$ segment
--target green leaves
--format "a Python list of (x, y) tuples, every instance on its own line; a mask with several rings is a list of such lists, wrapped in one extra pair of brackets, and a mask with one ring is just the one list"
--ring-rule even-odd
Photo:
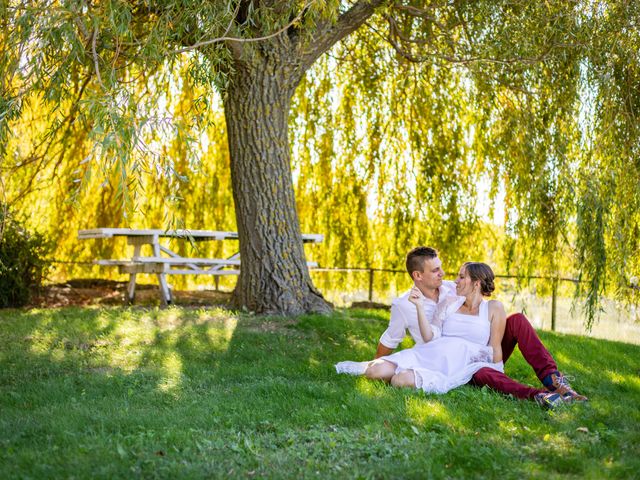
[[(452, 264), (472, 257), (493, 262), (500, 271), (516, 265), (519, 273), (581, 275), (585, 282), (581, 291), (593, 319), (601, 294), (628, 295), (627, 279), (639, 272), (640, 84), (638, 2), (488, 0), (446, 3), (426, 1), (386, 3), (371, 20), (315, 64), (295, 94), (290, 117), (290, 136), (302, 229), (326, 233), (322, 265), (400, 267), (407, 248), (418, 243), (435, 243)], [(226, 138), (217, 91), (223, 95), (246, 60), (297, 44), (287, 62), (311, 46), (317, 27), (333, 25), (349, 5), (341, 1), (207, 2), (193, 0), (137, 2), (1, 2), (0, 61), (0, 170), (8, 199), (30, 211), (47, 212), (47, 204), (62, 205), (70, 192), (87, 209), (81, 216), (64, 209), (48, 222), (68, 246), (79, 221), (121, 223), (124, 215), (161, 222), (181, 214), (185, 222), (202, 222), (201, 227), (233, 228), (235, 222), (228, 179)], [(273, 33), (297, 18), (284, 35), (261, 42), (210, 42), (222, 36), (252, 39)], [(497, 226), (484, 214), (505, 211)], [(30, 201), (41, 188), (40, 204)], [(177, 200), (166, 209), (165, 198)]]

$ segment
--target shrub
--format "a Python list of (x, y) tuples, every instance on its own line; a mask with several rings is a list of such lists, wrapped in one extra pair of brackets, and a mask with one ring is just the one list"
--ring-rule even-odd
[(28, 303), (32, 293), (41, 287), (44, 275), (50, 263), (45, 257), (49, 247), (48, 243), (42, 235), (37, 233), (31, 233), (24, 227), (23, 223), (16, 218), (0, 203), (0, 308), (22, 306)]

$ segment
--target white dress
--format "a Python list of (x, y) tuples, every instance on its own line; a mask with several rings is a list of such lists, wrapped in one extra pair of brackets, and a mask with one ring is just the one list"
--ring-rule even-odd
[(488, 344), (490, 336), (490, 326), (488, 302), (483, 300), (479, 308), (479, 315), (467, 315), (456, 312), (447, 315), (443, 322), (442, 336), (436, 340), (380, 358), (396, 364), (396, 373), (408, 370), (414, 370), (416, 386), (428, 393), (445, 393), (454, 388), (467, 383), (480, 368), (487, 367), (504, 372), (503, 362), (492, 363), (493, 350)]
[[(441, 306), (436, 315), (442, 323), (442, 336), (429, 342), (380, 358), (396, 364), (395, 374), (408, 370), (413, 370), (417, 387), (428, 393), (444, 393), (468, 382), (479, 369), (487, 367), (504, 372), (503, 362), (492, 363), (493, 350), (488, 344), (490, 336), (490, 326), (488, 302), (483, 300), (479, 308), (479, 316), (459, 314), (458, 309), (464, 301), (464, 297), (455, 297)], [(357, 375), (363, 374), (369, 362), (341, 362), (336, 365), (336, 372)]]

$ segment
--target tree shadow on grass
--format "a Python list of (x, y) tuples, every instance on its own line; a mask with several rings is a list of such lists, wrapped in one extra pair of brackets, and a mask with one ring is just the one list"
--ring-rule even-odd
[[(167, 453), (164, 438), (179, 437), (199, 421), (188, 412), (201, 392), (208, 391), (205, 378), (188, 373), (200, 370), (196, 363), (204, 364), (227, 346), (192, 314), (183, 320), (179, 312), (172, 318), (171, 312), (139, 309), (57, 309), (59, 310), (3, 311), (0, 320), (4, 345), (0, 359), (0, 386), (2, 393), (3, 467), (20, 476), (30, 474), (38, 476), (52, 470), (65, 475), (72, 471), (88, 477), (97, 458), (104, 458), (104, 467), (113, 474), (118, 475), (139, 464), (142, 459), (155, 461), (156, 452)], [(85, 460), (78, 453), (85, 450)]]
[[(354, 353), (337, 330), (335, 339), (326, 339), (325, 332), (284, 319), (241, 316), (220, 311), (120, 309), (63, 309), (14, 313), (3, 317), (3, 337), (8, 340), (0, 362), (3, 394), (3, 470), (12, 476), (78, 473), (79, 477), (93, 475), (98, 457), (101, 464), (98, 471), (107, 476), (156, 471), (183, 472), (180, 462), (188, 461), (194, 471), (223, 474), (238, 468), (248, 472), (259, 467), (272, 474), (301, 455), (316, 453), (318, 463), (332, 452), (319, 447), (330, 437), (335, 442), (350, 442), (363, 419), (371, 430), (379, 418), (379, 399), (349, 387), (345, 380), (334, 377), (326, 351), (340, 345), (339, 351)], [(364, 459), (374, 453), (361, 446), (355, 448)], [(381, 395), (392, 402), (397, 392), (385, 390)]]

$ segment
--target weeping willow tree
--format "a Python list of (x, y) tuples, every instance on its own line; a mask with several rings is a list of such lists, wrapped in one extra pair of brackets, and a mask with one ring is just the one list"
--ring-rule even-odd
[[(630, 272), (637, 271), (638, 196), (638, 7), (634, 2), (418, 1), (138, 1), (86, 1), (14, 2), (0, 1), (3, 25), (0, 46), (0, 138), (3, 178), (11, 199), (35, 199), (43, 183), (58, 184), (56, 198), (89, 198), (106, 219), (130, 212), (138, 188), (176, 199), (185, 211), (204, 204), (203, 221), (229, 204), (221, 193), (228, 178), (210, 165), (196, 170), (192, 164), (207, 161), (202, 134), (229, 156), (231, 185), (243, 266), (234, 295), (238, 304), (258, 312), (295, 313), (328, 309), (305, 269), (300, 228), (333, 232), (334, 250), (347, 255), (367, 250), (365, 262), (397, 262), (401, 252), (425, 239), (441, 247), (452, 262), (482, 251), (490, 243), (475, 210), (475, 202), (503, 198), (505, 229), (511, 240), (506, 256), (521, 268), (555, 274), (571, 258), (583, 279), (591, 312), (609, 284), (622, 289)], [(207, 172), (211, 186), (200, 191), (183, 178), (185, 171)], [(225, 123), (216, 117), (215, 90), (222, 99)], [(67, 205), (58, 214), (61, 223), (75, 216)], [(144, 181), (150, 171), (167, 182)]]

